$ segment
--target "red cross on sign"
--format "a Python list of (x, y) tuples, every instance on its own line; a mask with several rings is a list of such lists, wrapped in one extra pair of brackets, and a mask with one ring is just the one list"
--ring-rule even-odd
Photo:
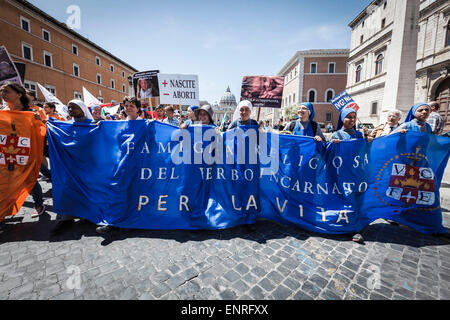
[(168, 83), (167, 84), (166, 80), (162, 83), (164, 86), (165, 88)]
[(27, 165), (30, 153), (30, 138), (22, 137), (11, 135), (10, 136), (0, 135), (0, 165), (15, 165), (13, 164), (22, 165)]

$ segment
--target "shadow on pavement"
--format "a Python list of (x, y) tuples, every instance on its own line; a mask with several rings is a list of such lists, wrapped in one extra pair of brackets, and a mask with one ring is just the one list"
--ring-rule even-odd
[[(253, 231), (248, 230), (245, 226), (237, 226), (229, 229), (213, 230), (157, 230), (121, 229), (105, 234), (100, 234), (95, 231), (96, 225), (86, 220), (77, 220), (59, 234), (53, 234), (52, 231), (57, 224), (52, 205), (47, 205), (47, 211), (39, 217), (33, 219), (26, 215), (32, 210), (27, 209), (25, 214), (7, 218), (1, 225), (4, 232), (0, 236), (0, 243), (27, 241), (61, 242), (81, 239), (83, 237), (96, 237), (103, 238), (101, 245), (106, 246), (114, 242), (132, 238), (149, 238), (173, 240), (183, 243), (189, 241), (202, 241), (211, 239), (222, 240), (227, 240), (238, 238), (264, 243), (268, 240), (284, 238), (290, 236), (299, 240), (306, 240), (310, 237), (315, 237), (337, 241), (351, 241), (351, 235), (329, 235), (305, 231), (295, 226), (284, 225), (268, 220), (258, 220)], [(362, 232), (365, 242), (376, 242), (406, 245), (414, 247), (445, 245), (449, 244), (448, 240), (419, 233), (405, 226), (396, 226), (385, 223), (374, 222)], [(26, 202), (24, 208), (33, 208), (32, 203)]]

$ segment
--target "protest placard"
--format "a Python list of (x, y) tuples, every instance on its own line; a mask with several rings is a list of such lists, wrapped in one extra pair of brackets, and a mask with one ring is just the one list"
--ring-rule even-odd
[(359, 108), (359, 107), (347, 92), (344, 89), (344, 91), (340, 93), (331, 99), (330, 102), (337, 110), (337, 111), (341, 112), (342, 109), (347, 108), (351, 108), (358, 112)]
[(150, 98), (155, 98), (159, 97), (159, 92), (158, 79), (157, 75), (159, 72), (159, 70), (148, 71), (140, 72), (133, 74), (133, 86), (136, 97), (140, 100)]
[(1, 46), (0, 49), (0, 86), (4, 83), (9, 81), (18, 83), (22, 85), (22, 83), (20, 75), (16, 67), (16, 66), (11, 59), (7, 50), (5, 46)]
[(244, 76), (242, 84), (241, 93), (241, 100), (249, 100), (253, 105), (253, 107), (260, 107), (281, 108), (281, 104), (284, 85), (284, 77), (280, 76)]
[(45, 102), (50, 102), (54, 103), (56, 107), (56, 111), (62, 116), (67, 119), (68, 114), (68, 110), (66, 105), (65, 105), (54, 95), (37, 82), (37, 84), (43, 95), (45, 99)]
[(198, 75), (166, 74), (158, 74), (158, 79), (160, 91), (160, 100), (161, 104), (191, 105), (199, 105), (199, 98)]

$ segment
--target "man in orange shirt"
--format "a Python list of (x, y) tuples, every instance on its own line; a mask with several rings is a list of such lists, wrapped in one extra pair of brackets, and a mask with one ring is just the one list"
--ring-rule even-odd
[(56, 107), (54, 103), (50, 102), (45, 102), (43, 110), (44, 108), (45, 113), (48, 118), (52, 117), (56, 119), (61, 121), (65, 121), (64, 118), (57, 113), (56, 112)]
[(35, 98), (33, 92), (27, 89), (26, 90), (26, 94), (29, 99), (31, 108), (34, 111), (38, 112), (39, 115), (45, 124), (48, 119), (48, 118), (43, 108), (39, 106), (34, 104)]

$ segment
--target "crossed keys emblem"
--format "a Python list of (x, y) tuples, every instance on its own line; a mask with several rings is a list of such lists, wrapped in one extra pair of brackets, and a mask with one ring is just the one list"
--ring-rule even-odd
[(30, 142), (30, 138), (18, 136), (15, 126), (15, 122), (11, 123), (12, 131), (9, 135), (4, 135), (0, 134), (0, 165), (7, 166), (9, 171), (13, 171), (15, 169), (15, 165), (19, 165), (23, 166), (27, 164), (30, 154), (31, 147)]

